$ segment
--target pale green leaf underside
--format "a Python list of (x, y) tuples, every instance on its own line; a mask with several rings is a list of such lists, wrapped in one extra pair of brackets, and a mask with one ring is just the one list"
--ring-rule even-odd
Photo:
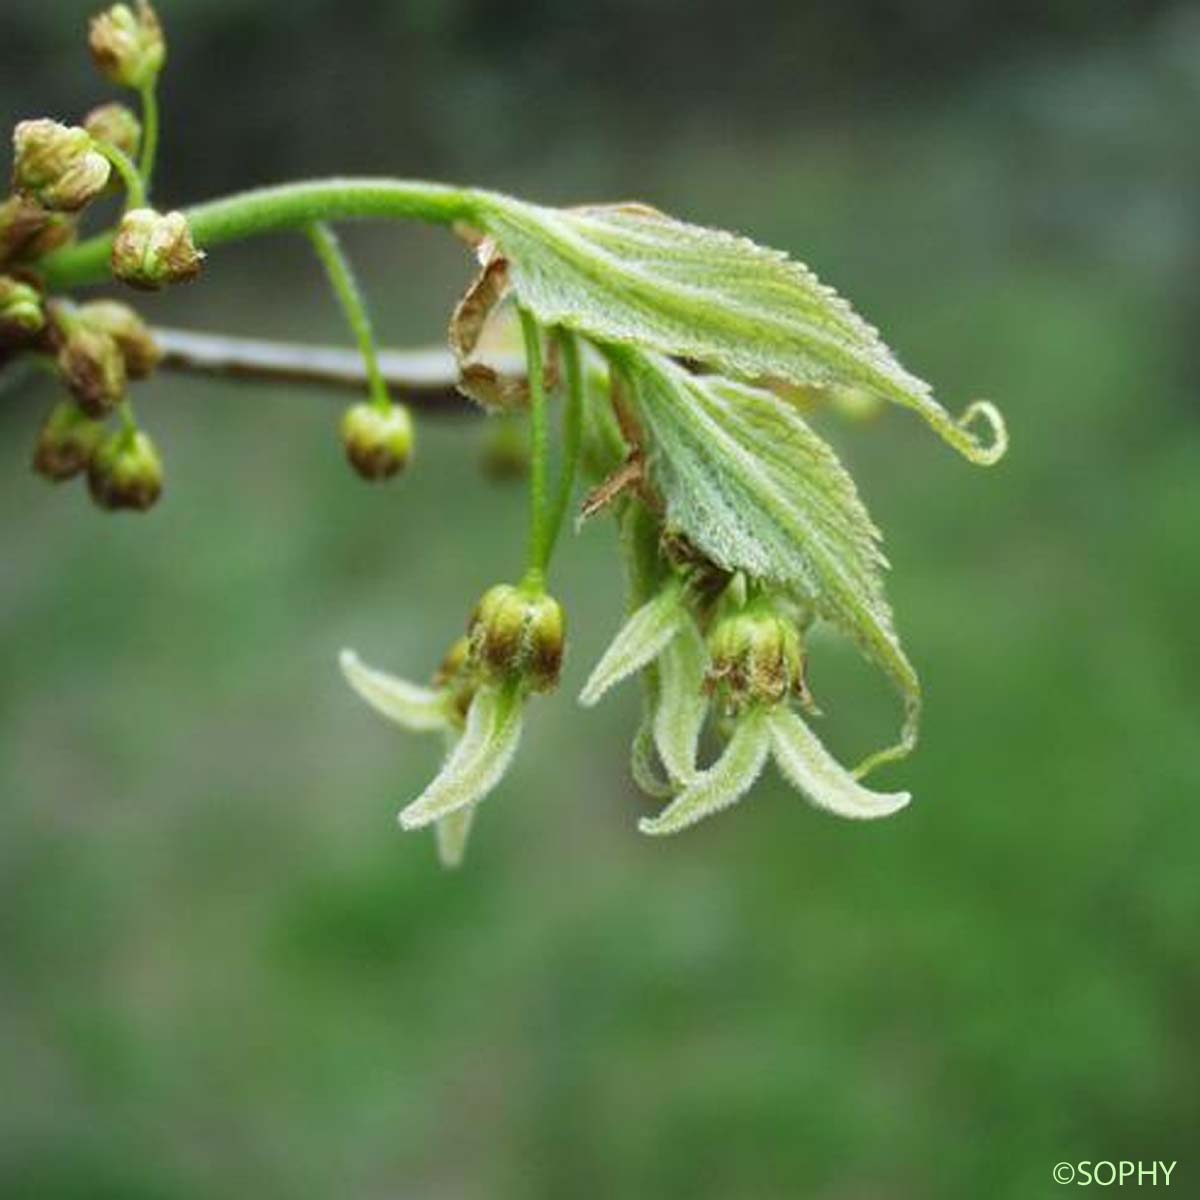
[(420, 797), (399, 813), (400, 825), (409, 830), (420, 828), (483, 799), (503, 777), (517, 749), (522, 725), (522, 706), (520, 698), (512, 688), (480, 687), (472, 700), (462, 736), (450, 752), (438, 775)]
[(889, 816), (906, 806), (911, 798), (909, 792), (879, 793), (865, 788), (831, 756), (798, 714), (783, 705), (770, 712), (767, 718), (773, 757), (782, 774), (816, 806), (842, 817), (854, 819), (871, 819)]
[(751, 787), (762, 770), (770, 749), (770, 740), (763, 710), (751, 710), (738, 721), (724, 750), (713, 766), (695, 775), (684, 791), (656, 817), (639, 820), (639, 831), (651, 835), (664, 835), (676, 833), (736, 803)]
[(373, 708), (387, 718), (405, 729), (418, 732), (444, 729), (448, 727), (445, 696), (440, 692), (414, 684), (366, 666), (353, 651), (346, 649), (339, 655), (339, 666), (352, 689)]
[(849, 476), (831, 449), (794, 410), (768, 392), (713, 377), (695, 376), (661, 356), (629, 350), (612, 351), (614, 360), (629, 379), (653, 445), (651, 468), (668, 505), (667, 518), (719, 565), (792, 589), (857, 641), (867, 655), (882, 667), (905, 697), (908, 718), (901, 743), (871, 758), (865, 768), (904, 754), (915, 740), (919, 690), (918, 679), (896, 636), (880, 573), (886, 562), (879, 548), (879, 536)]
[[(567, 326), (602, 342), (649, 347), (665, 354), (694, 360), (745, 380), (777, 379), (806, 386), (859, 385), (918, 412), (945, 440), (974, 462), (991, 463), (1004, 454), (1005, 438), (999, 414), (992, 405), (978, 401), (958, 421), (933, 398), (929, 385), (903, 368), (875, 330), (806, 267), (784, 255), (728, 233), (688, 224), (641, 206), (602, 206), (565, 210), (542, 207), (491, 193), (478, 194), (479, 217), (511, 263), (512, 280), (521, 302), (546, 324)], [(969, 428), (980, 417), (991, 426), (991, 443), (983, 444)]]

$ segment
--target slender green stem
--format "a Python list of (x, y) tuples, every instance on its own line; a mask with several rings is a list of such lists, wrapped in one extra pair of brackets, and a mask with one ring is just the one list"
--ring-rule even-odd
[(529, 566), (524, 583), (533, 590), (541, 590), (550, 556), (551, 546), (549, 535), (547, 501), (547, 484), (549, 449), (549, 434), (540, 327), (532, 314), (522, 306), (519, 310), (523, 337), (530, 399), (531, 458), (530, 471), (530, 521)]
[(96, 148), (108, 159), (120, 177), (126, 192), (126, 209), (145, 207), (146, 200), (143, 179), (136, 165), (121, 149), (111, 143), (103, 141), (95, 141)]
[[(332, 179), (293, 183), (240, 193), (185, 210), (195, 242), (202, 249), (267, 233), (304, 228), (316, 222), (364, 218), (412, 219), (441, 224), (474, 220), (479, 196), (473, 191), (420, 181), (368, 179)], [(38, 263), (48, 286), (58, 290), (109, 279), (113, 233), (109, 232), (57, 251)]]
[(159, 108), (157, 96), (157, 79), (153, 79), (140, 90), (143, 129), (140, 162), (140, 172), (146, 191), (150, 188), (156, 160), (159, 138)]
[(548, 524), (548, 557), (552, 554), (572, 497), (581, 450), (584, 395), (584, 380), (578, 338), (567, 330), (559, 330), (557, 339), (564, 359), (566, 382), (566, 399), (563, 415), (563, 459), (556, 493)]
[(129, 399), (125, 398), (119, 404), (117, 408), (117, 414), (120, 421), (123, 435), (126, 442), (131, 441), (138, 432), (138, 426), (132, 403)]
[(379, 410), (388, 411), (392, 405), (387, 386), (381, 369), (369, 313), (349, 260), (346, 256), (334, 231), (325, 223), (315, 223), (307, 230), (318, 257), (322, 263), (348, 323), (356, 339), (367, 372), (371, 401)]

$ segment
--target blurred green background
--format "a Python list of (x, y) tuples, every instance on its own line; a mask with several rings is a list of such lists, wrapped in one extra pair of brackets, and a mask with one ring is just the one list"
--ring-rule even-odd
[[(585, 716), (571, 698), (621, 616), (613, 530), (599, 522), (565, 546), (555, 584), (574, 625), (564, 690), (536, 707), (517, 767), (482, 811), (464, 871), (441, 874), (429, 838), (399, 834), (393, 814), (437, 766), (437, 745), (398, 737), (348, 693), (333, 665), (339, 646), (411, 675), (429, 671), (482, 588), (519, 570), (524, 499), (479, 477), (482, 421), (424, 420), (418, 464), (399, 485), (368, 489), (347, 472), (334, 435), (338, 397), (164, 377), (140, 390), (140, 412), (169, 462), (169, 495), (148, 519), (103, 517), (76, 487), (49, 488), (26, 469), (49, 384), (0, 397), (0, 1193), (17, 1197), (682, 1197), (919, 1200), (1052, 1196), (1058, 1160), (1180, 1160), (1172, 1185), (1196, 1194), (1200, 803), (1200, 403), (1200, 140), (1200, 10), (1186, 2), (863, 0), (821, 3), (335, 3), (331, 0), (179, 0), (161, 5), (172, 43), (161, 192), (179, 203), (252, 183), (337, 171), (424, 175), (500, 187), (545, 201), (639, 198), (794, 252), (847, 294), (954, 409), (976, 394), (1000, 401), (1013, 431), (1010, 457), (992, 473), (970, 468), (898, 410), (867, 428), (831, 428), (888, 540), (897, 620), (929, 693), (923, 746), (886, 781), (913, 789), (916, 803), (900, 819), (860, 828), (819, 815), (770, 778), (738, 809), (666, 844), (638, 837), (625, 753), (638, 711), (632, 688)], [(283, 239), (213, 254), (204, 283), (144, 305), (156, 319), (232, 331), (341, 341), (338, 318), (303, 242)], [(105, 95), (83, 52), (84, 3), (8, 0), (0, 14), (0, 120), (75, 114)], [(464, 252), (440, 231), (370, 227), (347, 234), (389, 342), (434, 341), (468, 269)], [(843, 647), (827, 643), (813, 665), (831, 745), (852, 750), (882, 741), (896, 720), (889, 698)]]

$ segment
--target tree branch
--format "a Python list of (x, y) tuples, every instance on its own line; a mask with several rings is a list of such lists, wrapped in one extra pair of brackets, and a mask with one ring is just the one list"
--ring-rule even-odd
[[(362, 356), (352, 348), (298, 344), (156, 327), (152, 332), (164, 355), (161, 368), (188, 373), (254, 381), (284, 382), (365, 393), (369, 384)], [(400, 398), (425, 411), (460, 415), (474, 408), (454, 389), (458, 374), (456, 362), (448, 349), (437, 347), (425, 349), (380, 351), (379, 363), (384, 379)]]

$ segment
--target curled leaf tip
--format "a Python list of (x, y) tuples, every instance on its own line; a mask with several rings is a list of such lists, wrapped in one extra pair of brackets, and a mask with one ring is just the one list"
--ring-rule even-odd
[(861, 780), (878, 768), (888, 763), (899, 761), (909, 756), (918, 744), (922, 702), (919, 686), (914, 675), (911, 689), (905, 690), (905, 715), (900, 737), (896, 743), (871, 754), (859, 763), (850, 773), (855, 780)]
[[(957, 420), (957, 426), (967, 439), (967, 444), (961, 448), (968, 459), (978, 465), (988, 466), (993, 465), (1003, 458), (1008, 448), (1008, 431), (1002, 414), (994, 403), (984, 400), (978, 400), (971, 403)], [(973, 433), (970, 427), (980, 421), (989, 426), (991, 437), (986, 443)]]

